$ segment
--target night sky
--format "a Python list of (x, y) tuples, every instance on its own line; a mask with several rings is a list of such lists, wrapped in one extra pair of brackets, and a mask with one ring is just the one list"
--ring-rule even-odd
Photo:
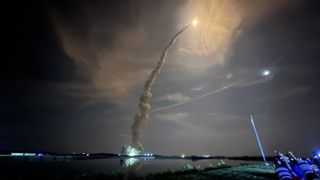
[[(4, 5), (6, 11), (2, 25), (4, 54), (1, 59), (0, 114), (0, 149), (47, 150), (59, 152), (118, 152), (122, 146), (131, 142), (130, 126), (138, 109), (137, 105), (145, 82), (159, 59), (164, 48), (176, 32), (196, 18), (200, 23), (195, 27), (191, 27), (182, 34), (168, 54), (167, 61), (154, 86), (151, 102), (152, 111), (175, 104), (183, 104), (171, 108), (151, 113), (149, 121), (143, 128), (141, 141), (146, 151), (169, 154), (260, 155), (250, 123), (250, 115), (254, 116), (261, 140), (267, 154), (271, 156), (274, 150), (283, 151), (290, 150), (299, 155), (311, 155), (313, 149), (320, 147), (320, 108), (319, 104), (320, 96), (320, 6), (319, 1), (273, 0), (243, 0), (239, 1), (205, 0), (169, 0), (109, 1), (61, 0), (59, 1), (16, 1)], [(200, 96), (213, 91), (218, 92), (185, 104)], [(263, 76), (263, 70), (270, 70), (270, 76)], [(237, 85), (226, 88), (233, 83)]]

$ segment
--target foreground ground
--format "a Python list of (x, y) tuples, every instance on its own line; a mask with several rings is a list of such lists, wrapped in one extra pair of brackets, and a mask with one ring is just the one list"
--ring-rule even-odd
[(161, 180), (170, 179), (174, 180), (178, 179), (185, 179), (189, 180), (194, 179), (198, 180), (215, 179), (259, 179), (264, 180), (277, 179), (276, 175), (275, 175), (273, 166), (267, 166), (260, 164), (252, 164), (248, 165), (243, 165), (232, 167), (209, 168), (204, 170), (192, 170), (184, 171), (170, 172), (166, 172), (154, 174), (149, 175), (145, 177), (136, 177), (128, 175), (118, 174), (110, 175), (102, 174), (90, 175), (86, 175), (76, 178), (81, 180), (100, 179), (98, 180), (107, 179), (139, 179), (154, 180), (152, 179)]
[(121, 172), (107, 173), (103, 173), (98, 171), (89, 173), (91, 172), (81, 174), (74, 172), (54, 171), (55, 172), (45, 171), (47, 169), (40, 169), (44, 166), (37, 167), (25, 168), (16, 168), (12, 170), (6, 169), (7, 165), (4, 164), (0, 165), (0, 179), (3, 180), (29, 179), (33, 180), (37, 179), (56, 180), (107, 180), (111, 179), (122, 180), (132, 179), (139, 180), (167, 180), (165, 179), (177, 180), (175, 179), (181, 180), (185, 179), (189, 180), (194, 179), (198, 180), (215, 179), (259, 179), (264, 180), (273, 179), (277, 179), (277, 178), (274, 172), (274, 165), (266, 166), (262, 164), (245, 164), (234, 166), (226, 166), (212, 167), (200, 170), (193, 169), (189, 170), (185, 170), (177, 171), (169, 170), (165, 172), (156, 173), (147, 175), (143, 177), (135, 174), (137, 172), (128, 170), (126, 173)]

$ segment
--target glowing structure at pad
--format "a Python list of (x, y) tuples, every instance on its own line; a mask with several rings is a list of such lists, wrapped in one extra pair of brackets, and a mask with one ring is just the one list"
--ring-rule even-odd
[(119, 156), (123, 155), (127, 156), (125, 155), (132, 157), (137, 156), (139, 155), (141, 151), (140, 151), (137, 149), (131, 146), (123, 146), (119, 155)]
[(135, 156), (140, 154), (140, 151), (137, 149), (131, 146), (128, 146), (126, 152), (127, 150), (127, 155), (130, 156)]
[(256, 129), (252, 115), (250, 116), (251, 118), (251, 123), (254, 130), (254, 131), (257, 141), (259, 147), (264, 161), (266, 166), (268, 166), (269, 165), (266, 160), (265, 156), (261, 143)]

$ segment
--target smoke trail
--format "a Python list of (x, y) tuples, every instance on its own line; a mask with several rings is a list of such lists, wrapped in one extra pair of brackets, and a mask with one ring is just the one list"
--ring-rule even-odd
[(217, 93), (221, 92), (235, 86), (240, 84), (243, 81), (239, 81), (232, 83), (221, 88), (207, 93), (191, 99), (186, 101), (182, 102), (167, 106), (158, 108), (150, 112), (152, 112), (152, 113), (161, 111), (173, 108), (179, 106), (191, 103), (198, 100), (208, 96), (213, 95)]
[(144, 88), (144, 92), (140, 98), (139, 106), (138, 104), (139, 111), (136, 115), (134, 119), (134, 121), (131, 127), (132, 137), (132, 142), (133, 146), (141, 150), (144, 148), (140, 142), (141, 132), (140, 132), (141, 127), (147, 123), (149, 116), (149, 111), (151, 107), (149, 103), (149, 101), (152, 96), (151, 92), (152, 86), (154, 83), (158, 74), (160, 73), (161, 69), (164, 65), (167, 54), (167, 53), (170, 48), (175, 42), (179, 35), (187, 29), (192, 24), (188, 24), (175, 35), (166, 47), (163, 52), (155, 68), (151, 73), (148, 79), (145, 84)]
[(261, 79), (248, 81), (246, 80), (241, 80), (237, 81), (225, 86), (213, 91), (206, 93), (194, 98), (190, 99), (186, 101), (163, 107), (158, 108), (150, 112), (152, 112), (152, 113), (166, 110), (179, 106), (183, 105), (188, 104), (201, 99), (205, 97), (213, 95), (224, 91), (230, 88), (235, 87), (245, 87), (261, 83), (267, 82), (273, 78), (271, 77), (267, 78), (265, 78)]

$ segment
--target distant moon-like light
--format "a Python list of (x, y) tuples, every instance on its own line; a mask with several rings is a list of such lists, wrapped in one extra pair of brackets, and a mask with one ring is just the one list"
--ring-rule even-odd
[(268, 70), (264, 70), (262, 73), (263, 76), (267, 76), (270, 75), (270, 71)]

